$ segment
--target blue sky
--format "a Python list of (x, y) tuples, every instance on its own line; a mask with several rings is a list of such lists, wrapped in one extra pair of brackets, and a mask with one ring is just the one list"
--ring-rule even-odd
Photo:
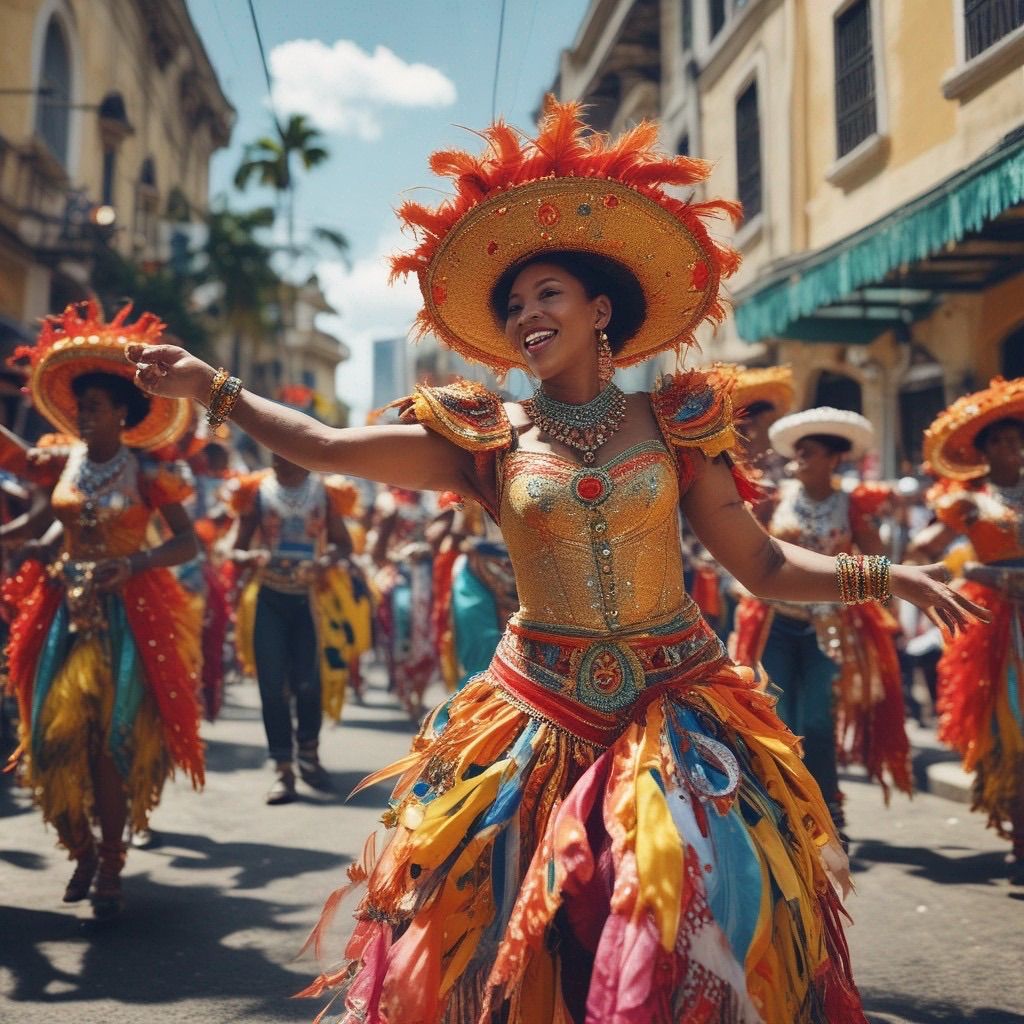
[[(358, 412), (366, 412), (370, 381), (369, 347), (373, 338), (404, 334), (418, 304), (414, 286), (387, 289), (385, 255), (402, 243), (392, 210), (411, 187), (443, 185), (430, 174), (425, 161), (432, 150), (457, 145), (475, 148), (478, 140), (457, 125), (480, 129), (491, 119), (501, 0), (254, 0), (257, 16), (272, 70), (275, 106), (281, 114), (304, 111), (323, 129), (332, 159), (300, 180), (296, 220), (300, 233), (317, 224), (342, 230), (351, 242), (352, 267), (326, 261), (317, 267), (329, 299), (341, 313), (322, 325), (343, 338), (354, 353), (339, 375), (339, 392)], [(230, 185), (245, 145), (271, 128), (266, 84), (246, 0), (188, 0), (188, 7), (226, 93), (238, 114), (230, 148), (214, 156), (210, 195), (229, 193), (234, 206), (254, 205), (271, 199), (254, 189), (241, 196)], [(496, 112), (521, 128), (532, 128), (532, 114), (556, 76), (560, 52), (573, 42), (589, 0), (507, 0), (500, 68), (497, 75)]]

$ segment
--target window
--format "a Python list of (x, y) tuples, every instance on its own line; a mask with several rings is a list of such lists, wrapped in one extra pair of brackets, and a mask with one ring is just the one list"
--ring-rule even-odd
[(762, 210), (762, 175), (757, 81), (753, 81), (740, 96), (736, 105), (736, 148), (738, 175), (738, 195), (748, 221), (757, 216)]
[(44, 42), (41, 73), (38, 87), (35, 130), (62, 165), (66, 166), (68, 161), (69, 122), (71, 96), (71, 67), (69, 49), (63, 32), (56, 20), (51, 18), (47, 28)]
[(843, 374), (823, 370), (817, 380), (812, 407), (826, 406), (861, 413), (863, 408), (861, 385), (854, 379)]
[(101, 201), (105, 205), (114, 207), (117, 155), (113, 148), (107, 148), (103, 150), (102, 167)]
[(683, 134), (680, 138), (677, 144), (677, 155), (684, 156), (690, 156), (690, 140), (688, 134)]
[(684, 52), (693, 49), (693, 23), (692, 0), (681, 0), (682, 48)]
[(860, 0), (850, 6), (836, 19), (834, 35), (835, 45), (835, 89), (838, 157), (842, 157), (876, 132), (877, 127), (874, 64), (871, 28), (871, 13), (869, 0)]
[(710, 38), (714, 39), (723, 28), (726, 20), (726, 4), (725, 0), (709, 0), (709, 12)]
[(969, 60), (977, 56), (1014, 30), (1024, 24), (1024, 0), (964, 0), (964, 29), (966, 58)]

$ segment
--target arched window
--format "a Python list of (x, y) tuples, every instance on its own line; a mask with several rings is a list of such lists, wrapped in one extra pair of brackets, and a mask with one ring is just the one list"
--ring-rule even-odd
[(861, 413), (863, 407), (861, 385), (854, 378), (829, 371), (822, 371), (817, 380), (813, 402), (813, 406), (826, 406)]
[(1024, 325), (1020, 325), (1015, 331), (1010, 333), (1002, 343), (1001, 352), (1001, 373), (1008, 380), (1024, 376)]
[(35, 130), (61, 164), (66, 167), (68, 162), (70, 113), (72, 74), (69, 47), (63, 30), (57, 19), (51, 18), (46, 29), (38, 89), (36, 111)]

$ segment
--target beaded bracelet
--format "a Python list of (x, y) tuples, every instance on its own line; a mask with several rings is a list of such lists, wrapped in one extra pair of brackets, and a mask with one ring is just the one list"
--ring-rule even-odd
[(883, 556), (856, 556), (841, 552), (836, 558), (836, 578), (841, 602), (848, 605), (865, 603), (871, 601), (886, 601), (891, 597), (890, 586), (890, 560)]
[[(217, 388), (215, 392), (211, 391), (211, 397), (206, 419), (209, 426), (216, 428), (225, 422), (230, 416), (236, 403), (243, 386), (241, 380), (236, 377), (226, 376)], [(223, 371), (219, 371), (214, 380), (216, 381)]]
[(207, 403), (207, 408), (212, 409), (219, 394), (224, 385), (230, 377), (229, 373), (225, 368), (219, 367), (211, 381), (209, 396)]

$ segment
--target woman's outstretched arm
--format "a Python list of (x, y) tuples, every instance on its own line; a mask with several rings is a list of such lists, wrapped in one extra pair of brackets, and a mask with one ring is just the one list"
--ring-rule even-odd
[[(342, 429), (329, 427), (311, 417), (243, 390), (234, 408), (231, 420), (258, 442), (292, 462), (313, 471), (341, 473), (416, 490), (451, 490), (478, 496), (472, 455), (425, 428), (415, 424)], [(146, 392), (167, 397), (188, 398), (207, 405), (214, 369), (178, 346), (164, 345), (149, 346), (131, 345), (127, 356), (137, 365), (136, 382)]]
[[(839, 599), (835, 559), (771, 537), (763, 529), (740, 498), (728, 466), (721, 460), (705, 462), (680, 504), (696, 535), (716, 560), (753, 594), (764, 599), (814, 603), (837, 603)], [(966, 627), (972, 619), (990, 620), (989, 612), (946, 587), (950, 574), (943, 564), (921, 567), (892, 565), (890, 583), (892, 594), (920, 607), (935, 625), (953, 632)]]

